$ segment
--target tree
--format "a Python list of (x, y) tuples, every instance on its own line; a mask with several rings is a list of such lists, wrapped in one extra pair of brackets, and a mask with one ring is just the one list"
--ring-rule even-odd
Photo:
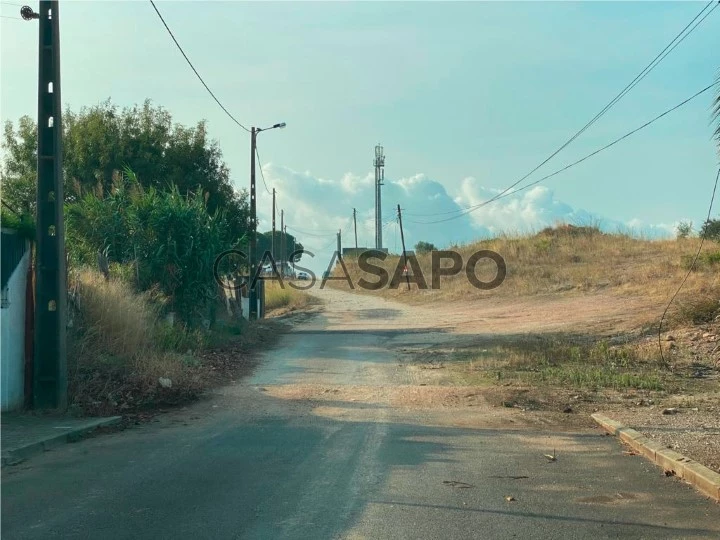
[(680, 221), (676, 227), (676, 239), (685, 239), (691, 236), (692, 232), (692, 221)]
[[(296, 237), (288, 233), (284, 234), (285, 251), (283, 255), (281, 248), (283, 240), (283, 232), (275, 231), (275, 252), (276, 262), (282, 260), (290, 261), (290, 256), (293, 252), (293, 245), (295, 251), (304, 250), (303, 245), (297, 241)], [(266, 251), (270, 252), (272, 245), (272, 231), (257, 234), (257, 242), (258, 258), (262, 257)], [(296, 255), (294, 262), (296, 263), (301, 260), (301, 255)]]
[(717, 241), (720, 241), (720, 219), (708, 219), (703, 225), (700, 232), (700, 237)]
[(28, 116), (19, 118), (17, 132), (15, 131), (11, 122), (6, 122), (4, 126), (2, 148), (7, 152), (8, 158), (4, 160), (0, 172), (0, 181), (2, 185), (2, 199), (17, 212), (22, 213), (34, 214), (36, 197), (37, 141), (37, 130), (35, 122)]
[[(217, 142), (209, 139), (205, 122), (199, 122), (193, 127), (187, 127), (173, 122), (169, 112), (147, 100), (142, 104), (121, 110), (109, 100), (96, 106), (83, 108), (76, 113), (69, 109), (64, 112), (63, 125), (64, 148), (63, 159), (66, 202), (78, 200), (88, 193), (102, 194), (110, 191), (126, 166), (134, 171), (141, 186), (166, 190), (173, 186), (182, 194), (199, 191), (207, 195), (207, 205), (210, 212), (221, 209), (227, 213), (227, 217), (237, 236), (241, 236), (247, 229), (249, 213), (247, 192), (236, 193), (230, 182), (228, 170)], [(37, 132), (36, 123), (27, 115), (18, 120), (16, 132), (11, 121), (5, 124), (2, 146), (7, 155), (2, 168), (3, 198), (21, 210), (34, 210), (36, 182), (36, 164)]]
[(428, 242), (420, 241), (415, 246), (415, 250), (417, 254), (424, 254), (432, 252), (438, 250), (433, 244)]

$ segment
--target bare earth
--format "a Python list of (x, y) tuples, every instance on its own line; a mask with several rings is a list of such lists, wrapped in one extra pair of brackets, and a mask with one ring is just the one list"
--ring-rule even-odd
[[(521, 426), (534, 425), (551, 428), (591, 426), (590, 412), (601, 412), (720, 472), (720, 392), (699, 396), (676, 395), (648, 400), (643, 393), (629, 392), (623, 396), (610, 392), (598, 399), (584, 400), (570, 391), (548, 396), (547, 405), (539, 410), (501, 407), (500, 403), (510, 395), (502, 386), (460, 386), (447, 378), (441, 366), (428, 363), (438, 350), (451, 350), (455, 347), (478, 347), (504, 340), (510, 341), (552, 334), (592, 336), (603, 338), (632, 334), (643, 325), (657, 320), (661, 307), (657, 302), (641, 298), (624, 298), (611, 293), (523, 298), (516, 299), (498, 298), (479, 301), (413, 305), (388, 300), (381, 297), (317, 287), (311, 292), (331, 309), (329, 330), (348, 331), (355, 327), (382, 329), (390, 334), (397, 331), (399, 336), (390, 342), (399, 359), (397, 369), (389, 380), (387, 373), (379, 373), (371, 385), (346, 385), (336, 388), (308, 384), (274, 389), (277, 397), (332, 401), (337, 400), (380, 403), (392, 406), (394, 411), (420, 411), (437, 422), (457, 426)], [(669, 407), (678, 407), (678, 414), (663, 416), (662, 411)], [(563, 403), (571, 404), (575, 414), (562, 414)], [(399, 331), (417, 330), (410, 340)], [(327, 415), (340, 414), (329, 406), (324, 410)], [(531, 389), (535, 393), (542, 393), (543, 389)]]

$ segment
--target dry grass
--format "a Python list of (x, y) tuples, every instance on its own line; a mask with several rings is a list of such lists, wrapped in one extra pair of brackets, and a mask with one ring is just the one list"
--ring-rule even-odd
[(476, 349), (455, 352), (448, 357), (446, 366), (464, 384), (477, 384), (483, 381), (500, 384), (507, 382), (581, 390), (598, 391), (604, 389), (620, 390), (631, 389), (656, 391), (677, 389), (681, 379), (680, 375), (669, 370), (658, 361), (656, 350), (639, 346), (611, 345), (605, 341), (591, 343), (573, 343), (567, 339), (546, 338), (532, 341), (515, 341), (511, 343), (499, 344), (480, 351)]
[(290, 311), (300, 309), (307, 306), (311, 301), (310, 296), (304, 292), (291, 287), (288, 281), (283, 282), (282, 287), (278, 281), (266, 281), (265, 286), (265, 299), (267, 311), (284, 309)]
[[(200, 335), (170, 328), (158, 320), (160, 311), (149, 294), (136, 294), (124, 281), (112, 279), (107, 281), (97, 272), (84, 269), (72, 273), (71, 280), (73, 324), (68, 335), (71, 395), (74, 405), (86, 413), (106, 413), (110, 411), (141, 408), (157, 402), (169, 403), (193, 396), (200, 391), (200, 380), (196, 371), (197, 361), (192, 355), (184, 355), (169, 349), (176, 345), (192, 343)], [(160, 377), (172, 380), (172, 388), (164, 388), (159, 383)]]
[[(387, 287), (378, 291), (365, 291), (408, 302), (471, 300), (492, 296), (513, 297), (552, 294), (581, 294), (600, 290), (612, 292), (622, 296), (640, 296), (659, 302), (669, 299), (685, 275), (699, 244), (699, 239), (669, 240), (646, 240), (622, 234), (605, 234), (593, 228), (562, 225), (529, 236), (504, 236), (454, 248), (466, 262), (472, 253), (481, 250), (493, 250), (504, 258), (507, 268), (506, 280), (499, 287), (491, 290), (481, 290), (472, 286), (466, 277), (464, 261), (460, 274), (441, 278), (439, 290), (431, 290), (431, 254), (419, 255), (418, 260), (429, 290), (419, 290), (415, 283), (408, 292), (404, 279), (395, 289)], [(703, 254), (676, 301), (677, 307), (672, 313), (678, 322), (716, 317), (720, 309), (720, 243), (705, 241)], [(345, 258), (346, 265), (355, 285), (362, 278), (375, 283), (378, 277), (361, 271), (355, 259)], [(495, 275), (495, 263), (486, 262), (477, 264), (476, 274), (482, 281), (490, 281)], [(401, 259), (397, 256), (390, 256), (382, 264), (391, 277)], [(348, 287), (343, 281), (332, 281), (331, 286)], [(336, 266), (335, 275), (341, 275), (341, 269)]]

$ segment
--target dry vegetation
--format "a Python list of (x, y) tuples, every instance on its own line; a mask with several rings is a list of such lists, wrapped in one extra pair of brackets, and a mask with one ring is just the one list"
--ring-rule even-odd
[(269, 280), (265, 282), (265, 299), (267, 311), (284, 312), (294, 311), (305, 307), (312, 303), (312, 297), (304, 292), (291, 287), (289, 281), (284, 281), (282, 285), (277, 281)]
[(178, 324), (171, 326), (161, 316), (161, 302), (151, 293), (138, 294), (122, 279), (116, 277), (106, 281), (102, 275), (94, 271), (83, 269), (72, 272), (70, 277), (72, 325), (68, 334), (68, 350), (70, 402), (77, 413), (95, 415), (136, 413), (164, 406), (186, 402), (196, 398), (211, 385), (226, 382), (250, 368), (253, 362), (252, 349), (258, 340), (268, 343), (271, 335), (279, 335), (277, 327), (269, 335), (262, 324), (250, 326), (234, 321), (218, 321), (212, 331), (188, 330)]
[[(379, 291), (366, 291), (407, 302), (450, 301), (469, 301), (490, 297), (511, 297), (567, 294), (584, 294), (601, 291), (624, 297), (641, 297), (658, 304), (668, 300), (687, 272), (699, 243), (697, 238), (661, 241), (640, 239), (621, 234), (605, 234), (594, 228), (562, 225), (548, 228), (534, 235), (521, 237), (504, 236), (454, 248), (467, 261), (472, 253), (481, 250), (493, 250), (505, 259), (508, 274), (502, 285), (492, 290), (480, 290), (470, 284), (465, 275), (465, 265), (459, 274), (450, 277), (442, 276), (439, 290), (431, 290), (431, 254), (419, 255), (418, 260), (429, 289), (421, 290), (412, 282), (409, 292), (403, 279), (395, 289), (385, 288)], [(700, 258), (677, 299), (671, 314), (676, 324), (710, 322), (720, 311), (720, 243), (706, 241)], [(345, 261), (354, 284), (362, 278), (375, 283), (378, 277), (362, 272), (354, 258)], [(486, 262), (477, 264), (476, 274), (482, 281), (490, 281), (495, 275), (495, 263)], [(391, 256), (382, 263), (374, 259), (373, 264), (384, 266), (391, 277), (398, 264), (399, 256)], [(332, 286), (347, 288), (346, 281), (333, 281)], [(336, 266), (335, 275), (340, 277), (341, 269)]]

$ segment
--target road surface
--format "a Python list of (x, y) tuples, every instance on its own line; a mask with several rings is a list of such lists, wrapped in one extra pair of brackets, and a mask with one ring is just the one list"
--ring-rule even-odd
[[(490, 406), (471, 388), (439, 386), (421, 371), (408, 369), (398, 361), (399, 352), (456, 339), (450, 328), (432, 312), (368, 297), (327, 290), (319, 293), (327, 302), (324, 312), (294, 327), (264, 359), (254, 375), (185, 410), (166, 415), (157, 423), (60, 447), (2, 472), (2, 535), (3, 539), (78, 538), (409, 539), (720, 538), (720, 507), (637, 456), (624, 455), (618, 443), (597, 429), (581, 428), (569, 432), (541, 415)], [(543, 456), (554, 451), (558, 457), (553, 463)]]

